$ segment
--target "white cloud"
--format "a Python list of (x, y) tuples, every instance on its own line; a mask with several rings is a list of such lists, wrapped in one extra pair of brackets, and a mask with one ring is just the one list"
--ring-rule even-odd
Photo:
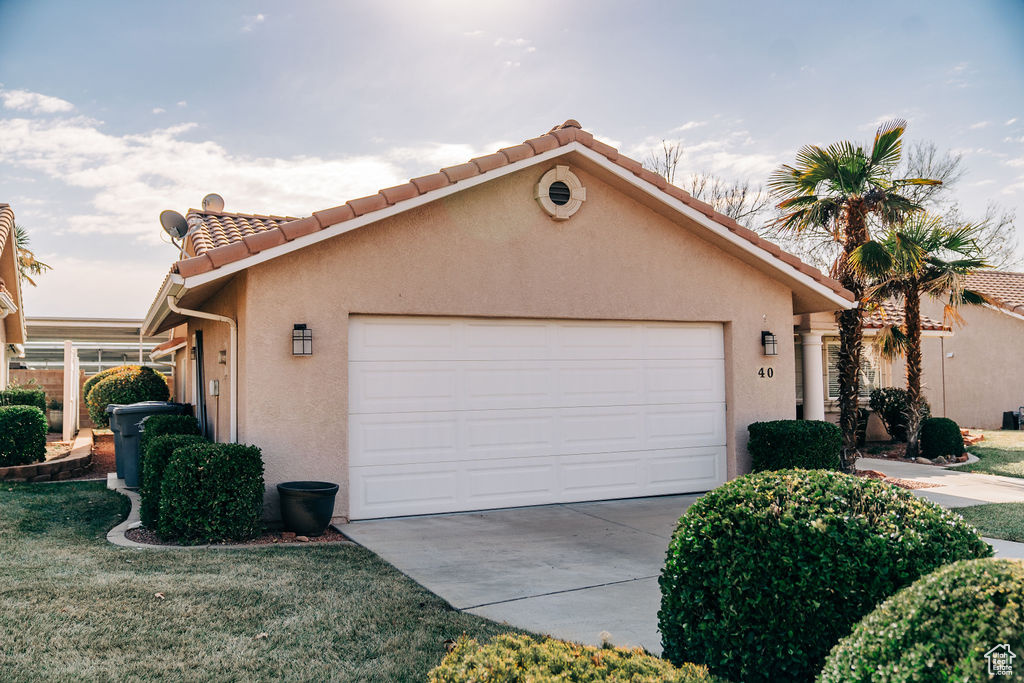
[(521, 66), (521, 62), (517, 61), (506, 60), (504, 63), (504, 66), (510, 68), (517, 68)]
[(969, 129), (975, 130), (984, 128), (990, 125), (990, 121), (984, 120), (986, 121), (981, 121), (974, 123), (969, 126)]
[(479, 29), (471, 31), (463, 32), (463, 35), (469, 37), (478, 37), (484, 35), (484, 31)]
[(170, 266), (177, 256), (176, 250), (169, 244), (162, 249), (154, 248), (141, 251), (129, 259), (119, 258), (106, 260), (94, 258), (85, 259), (58, 253), (46, 253), (37, 255), (54, 268), (37, 280), (39, 287), (24, 286), (25, 309), (31, 315), (52, 315), (98, 317), (143, 317)]
[(69, 112), (75, 108), (70, 102), (56, 97), (41, 94), (24, 90), (0, 90), (0, 98), (5, 108), (20, 111), (26, 111), (37, 114), (45, 114)]
[(152, 113), (155, 114), (160, 114), (165, 113), (165, 109), (160, 107), (156, 107), (152, 109)]
[(672, 133), (678, 132), (682, 132), (703, 126), (707, 125), (708, 121), (695, 121), (691, 120), (671, 130)]
[(495, 47), (509, 46), (514, 47), (528, 47), (532, 41), (524, 38), (516, 38), (512, 39), (500, 37), (493, 43)]
[(254, 15), (248, 15), (243, 17), (242, 32), (251, 32), (256, 26), (265, 22), (266, 16), (261, 13)]
[(1014, 143), (1024, 143), (1024, 135), (1019, 137), (1008, 137), (1004, 138), (1003, 142)]
[(176, 103), (176, 106), (180, 108), (184, 108), (188, 106), (188, 104), (186, 100), (181, 100)]
[(1004, 125), (1008, 126), (1013, 124), (1016, 123), (1018, 119), (1015, 117), (1006, 121)]

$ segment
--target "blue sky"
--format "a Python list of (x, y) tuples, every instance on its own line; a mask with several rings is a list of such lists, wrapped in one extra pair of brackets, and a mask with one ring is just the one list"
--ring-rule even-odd
[(28, 315), (143, 316), (175, 252), (162, 238), (156, 216), (167, 207), (184, 212), (209, 191), (223, 194), (229, 211), (302, 215), (541, 133), (570, 117), (634, 157), (642, 158), (663, 138), (682, 140), (686, 150), (681, 169), (760, 181), (802, 145), (846, 138), (869, 140), (878, 121), (897, 116), (910, 120), (908, 139), (926, 139), (963, 154), (968, 173), (958, 192), (969, 213), (980, 214), (989, 200), (1016, 209), (1024, 226), (1024, 4), (1021, 0), (889, 2), (532, 2), (524, 0), (409, 2), (65, 2), (0, 0), (0, 200), (12, 203), (19, 222), (30, 229), (36, 253), (56, 268), (26, 293)]

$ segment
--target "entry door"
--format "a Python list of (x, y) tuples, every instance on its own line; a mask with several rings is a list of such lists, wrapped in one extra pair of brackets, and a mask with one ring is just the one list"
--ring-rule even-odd
[(349, 440), (350, 518), (355, 519), (707, 491), (724, 482), (726, 450), (723, 331), (721, 324), (372, 316), (352, 316), (349, 326)]

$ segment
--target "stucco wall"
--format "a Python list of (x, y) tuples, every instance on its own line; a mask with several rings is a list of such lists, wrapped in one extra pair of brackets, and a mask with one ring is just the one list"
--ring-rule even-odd
[[(347, 516), (347, 323), (349, 314), (386, 314), (684, 321), (719, 321), (725, 324), (728, 466), (729, 477), (747, 472), (746, 427), (752, 421), (793, 417), (795, 401), (792, 345), (780, 344), (778, 357), (765, 358), (760, 345), (761, 329), (784, 335), (793, 323), (790, 290), (588, 174), (576, 169), (587, 190), (587, 202), (576, 216), (564, 223), (553, 222), (532, 199), (534, 186), (546, 166), (506, 176), (373, 225), (250, 268), (245, 286), (237, 290), (244, 353), (241, 376), (240, 440), (259, 445), (265, 453), (269, 516), (276, 515), (275, 482), (296, 479), (325, 479), (342, 484), (335, 515)], [(314, 356), (305, 358), (290, 356), (290, 336), (293, 323), (307, 323), (313, 330)], [(220, 342), (226, 346), (226, 326), (202, 322), (207, 334), (207, 368)], [(207, 310), (228, 312), (228, 296), (225, 290)], [(758, 378), (758, 368), (772, 366), (774, 378)]]
[[(1024, 342), (1024, 321), (987, 307), (965, 306), (959, 310), (966, 325), (954, 329), (954, 334), (943, 340), (944, 349), (924, 349), (925, 369), (924, 378), (929, 388), (927, 394), (935, 413), (936, 401), (931, 397), (937, 388), (945, 387), (945, 414), (964, 427), (995, 429), (1001, 428), (1003, 411), (1015, 411), (1024, 404), (1024, 356), (1021, 349)], [(923, 302), (924, 313), (941, 320), (942, 306), (935, 302)]]

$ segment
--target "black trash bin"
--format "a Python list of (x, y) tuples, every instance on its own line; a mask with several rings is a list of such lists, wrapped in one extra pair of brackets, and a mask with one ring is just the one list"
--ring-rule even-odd
[(334, 483), (317, 481), (294, 481), (278, 484), (277, 489), (279, 493), (282, 518), (285, 529), (292, 531), (299, 535), (313, 537), (322, 535), (331, 521), (339, 485)]
[(1016, 412), (1010, 411), (1006, 411), (1003, 413), (1002, 428), (1004, 430), (1018, 430), (1020, 427), (1019, 421), (1020, 415)]
[(111, 428), (115, 435), (115, 457), (118, 477), (124, 480), (126, 488), (137, 488), (139, 484), (139, 439), (142, 421), (148, 416), (160, 414), (183, 414), (187, 412), (187, 404), (159, 401), (150, 401), (131, 404), (108, 406), (107, 411), (110, 415)]

